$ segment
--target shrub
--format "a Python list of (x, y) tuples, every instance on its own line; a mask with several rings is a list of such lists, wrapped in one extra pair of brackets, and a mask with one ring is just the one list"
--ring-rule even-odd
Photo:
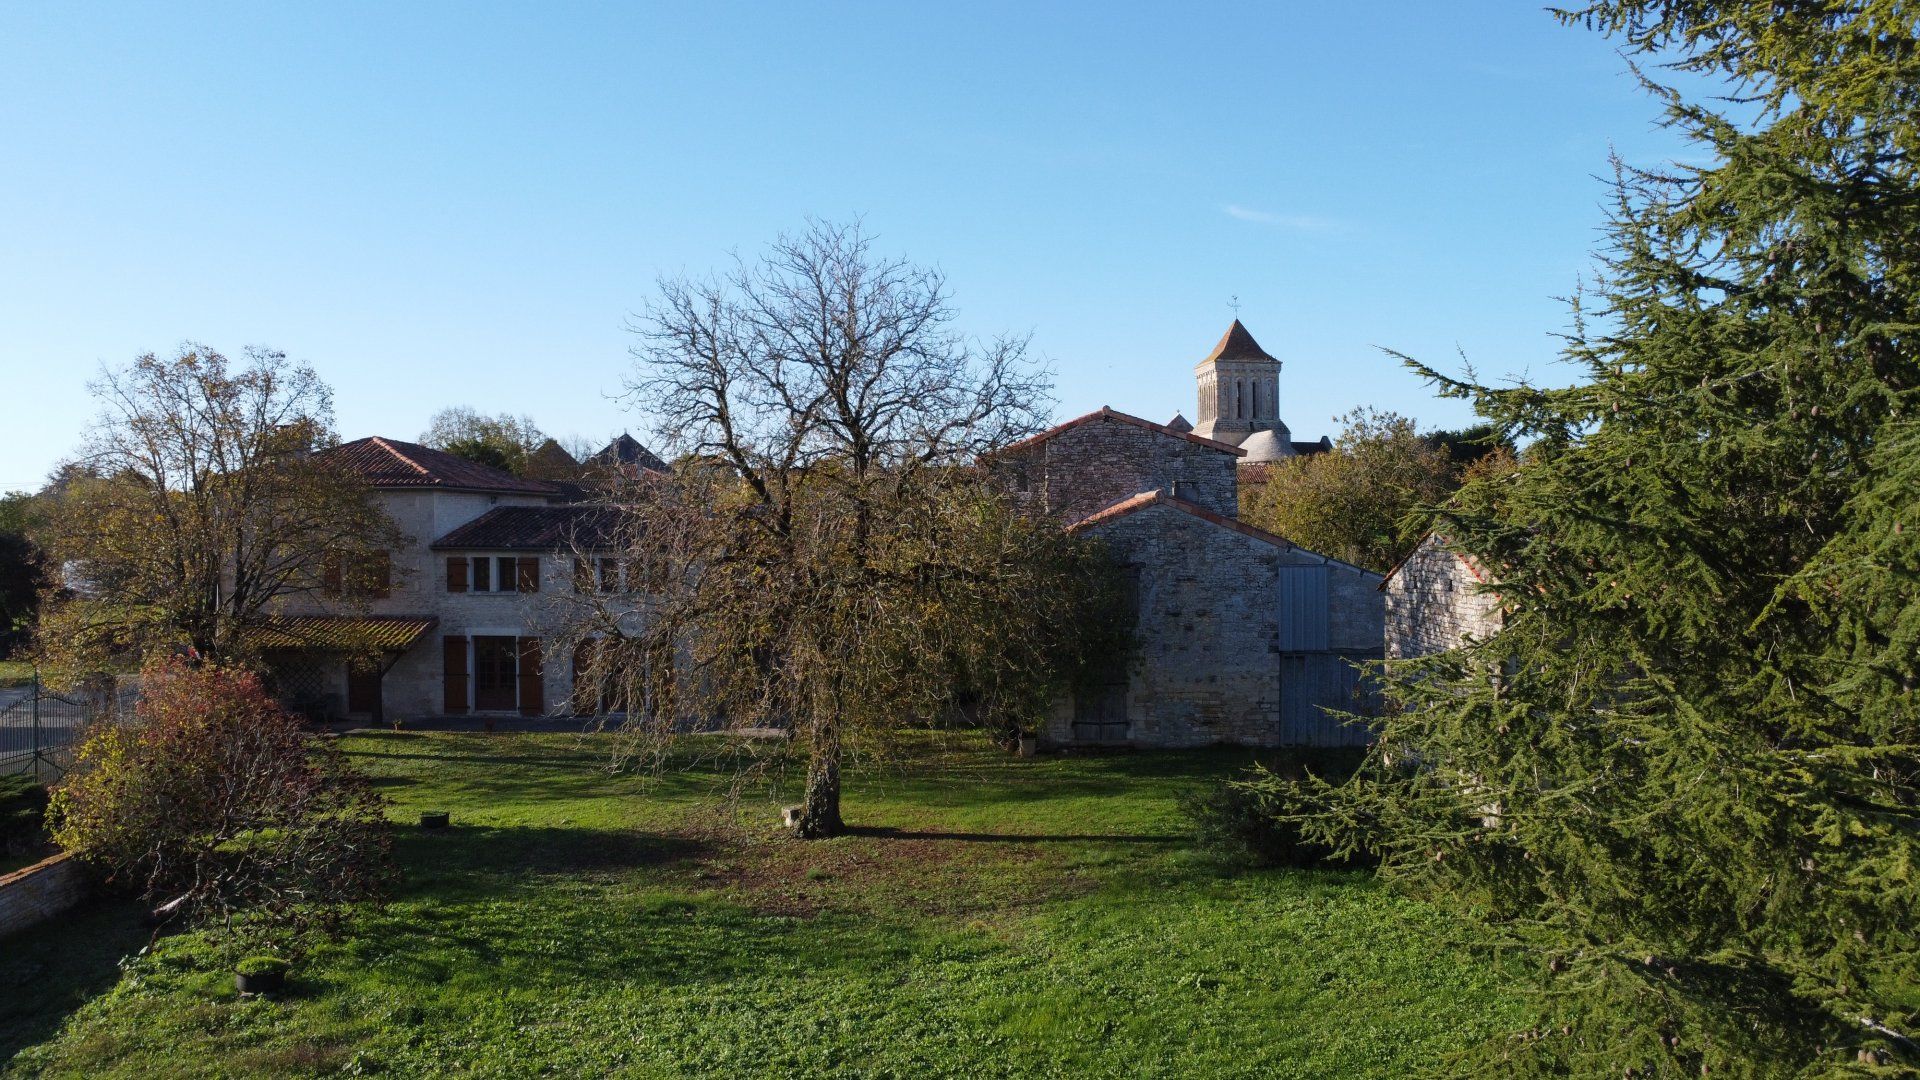
[(239, 942), (257, 940), (290, 946), (310, 931), (331, 932), (351, 904), (378, 897), (388, 876), (388, 846), (382, 802), (335, 749), (309, 737), (299, 719), (280, 707), (250, 672), (174, 661), (148, 669), (133, 724), (97, 728), (80, 744), (72, 773), (53, 793), (49, 816), (56, 842), (146, 896)]
[(23, 854), (39, 848), (46, 842), (45, 818), (48, 796), (47, 790), (27, 775), (0, 776), (0, 854)]
[(1317, 774), (1329, 774), (1340, 780), (1354, 772), (1363, 754), (1356, 749), (1298, 752), (1271, 768), (1262, 766), (1211, 787), (1180, 796), (1181, 809), (1191, 823), (1197, 846), (1232, 863), (1259, 867), (1334, 868), (1372, 865), (1376, 860), (1363, 843), (1320, 835), (1317, 821), (1318, 793), (1328, 786)]

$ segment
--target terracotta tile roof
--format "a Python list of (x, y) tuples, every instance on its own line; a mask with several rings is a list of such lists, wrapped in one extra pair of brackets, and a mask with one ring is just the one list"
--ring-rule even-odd
[(277, 619), (254, 629), (248, 635), (249, 644), (263, 651), (312, 650), (331, 651), (406, 651), (438, 625), (438, 617), (430, 615), (399, 615), (395, 616), (296, 616)]
[(577, 542), (588, 548), (606, 548), (613, 545), (618, 524), (618, 511), (604, 506), (571, 505), (567, 506), (509, 506), (495, 507), (475, 519), (448, 532), (430, 545), (431, 549), (461, 549), (554, 550)]
[(521, 477), (421, 445), (382, 437), (371, 437), (345, 443), (324, 452), (324, 457), (341, 465), (377, 489), (431, 488), (435, 489), (553, 496), (561, 493), (554, 485)]
[(1173, 497), (1160, 488), (1132, 496), (1085, 517), (1067, 526), (1068, 532), (1077, 532), (1121, 518), (1155, 505), (1164, 505), (1217, 526), (1229, 529), (1274, 546), (1314, 557), (1327, 564), (1338, 566), (1369, 576), (1380, 577), (1378, 573), (1302, 547), (1282, 537), (1186, 500)]
[(1278, 363), (1277, 359), (1263, 350), (1240, 321), (1236, 318), (1208, 356), (1202, 361), (1201, 365), (1219, 360), (1260, 360)]
[(989, 457), (1016, 451), (1040, 444), (1070, 430), (1096, 421), (1107, 420), (1133, 425), (1153, 432), (1238, 456), (1245, 454), (1239, 447), (1121, 412), (1108, 407), (1103, 407), (1099, 410), (1065, 422), (1028, 438), (988, 452)]

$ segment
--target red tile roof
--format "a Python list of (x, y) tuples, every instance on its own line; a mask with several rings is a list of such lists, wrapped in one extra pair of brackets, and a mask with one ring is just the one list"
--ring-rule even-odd
[(555, 496), (562, 492), (553, 484), (521, 477), (421, 445), (382, 437), (371, 437), (345, 443), (324, 452), (325, 457), (357, 475), (376, 489), (415, 488)]
[(550, 551), (577, 543), (588, 549), (605, 549), (615, 544), (619, 512), (607, 506), (509, 506), (495, 507), (475, 519), (448, 532), (430, 545), (434, 549), (494, 549)]
[(1239, 320), (1235, 319), (1211, 353), (1202, 361), (1201, 365), (1218, 360), (1261, 360), (1278, 363), (1277, 359), (1263, 350)]
[(1072, 419), (1026, 439), (990, 451), (988, 455), (1000, 455), (1037, 445), (1075, 428), (1100, 420), (1109, 420), (1132, 425), (1153, 432), (1238, 456), (1244, 455), (1245, 451), (1234, 445), (1210, 439), (1102, 406), (1100, 410)]
[(1360, 573), (1378, 577), (1377, 573), (1302, 547), (1282, 537), (1186, 500), (1173, 497), (1160, 488), (1132, 496), (1085, 517), (1067, 526), (1068, 532), (1077, 532), (1121, 518), (1155, 505), (1164, 505), (1217, 526), (1230, 529), (1252, 538), (1286, 550), (1299, 552)]

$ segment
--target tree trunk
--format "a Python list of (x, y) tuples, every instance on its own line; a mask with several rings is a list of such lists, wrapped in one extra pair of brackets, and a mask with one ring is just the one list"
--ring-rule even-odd
[(816, 725), (811, 741), (806, 785), (801, 815), (795, 826), (795, 834), (802, 839), (823, 839), (841, 834), (844, 830), (840, 809), (841, 782), (840, 769), (840, 749), (837, 721), (827, 721)]

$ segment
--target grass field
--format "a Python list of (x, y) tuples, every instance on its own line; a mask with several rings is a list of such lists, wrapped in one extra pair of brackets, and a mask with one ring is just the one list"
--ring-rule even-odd
[(1014, 760), (972, 743), (952, 745), (912, 770), (867, 768), (851, 776), (846, 812), (860, 834), (818, 844), (785, 840), (768, 827), (779, 791), (757, 790), (740, 804), (745, 827), (724, 827), (715, 773), (609, 774), (604, 748), (568, 735), (354, 735), (342, 743), (390, 796), (399, 823), (429, 808), (452, 810), (457, 828), (438, 834), (403, 828), (397, 847), (405, 878), (393, 905), (303, 962), (282, 999), (242, 1000), (196, 936), (165, 938), (151, 953), (120, 963), (147, 941), (126, 904), (100, 903), (55, 930), (0, 941), (0, 1057), (14, 1074), (64, 1076), (261, 1076), (350, 1074), (496, 1076), (1402, 1076), (1514, 1025), (1518, 1013), (1495, 964), (1454, 941), (1446, 918), (1351, 874), (1287, 871), (1228, 874), (1188, 848), (1175, 794), (1247, 762), (1244, 754), (1205, 752)]
[(5, 687), (25, 685), (32, 681), (33, 669), (31, 663), (24, 661), (0, 659), (0, 687)]

